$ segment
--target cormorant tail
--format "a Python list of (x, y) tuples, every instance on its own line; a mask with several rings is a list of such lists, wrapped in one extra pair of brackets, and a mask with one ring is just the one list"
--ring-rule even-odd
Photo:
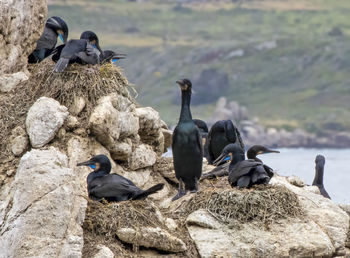
[(163, 183), (159, 183), (161, 184), (157, 184), (153, 186), (146, 190), (142, 191), (141, 192), (136, 194), (136, 195), (132, 197), (132, 200), (137, 200), (146, 198), (147, 196), (157, 192), (163, 189), (164, 185)]
[(53, 71), (56, 72), (63, 72), (67, 66), (69, 62), (69, 59), (64, 58), (60, 58), (56, 64)]

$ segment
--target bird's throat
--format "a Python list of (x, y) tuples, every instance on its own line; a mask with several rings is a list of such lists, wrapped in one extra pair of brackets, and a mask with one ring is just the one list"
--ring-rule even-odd
[(181, 122), (192, 121), (192, 117), (190, 109), (191, 96), (190, 92), (186, 91), (182, 91), (182, 103), (181, 107), (180, 120)]

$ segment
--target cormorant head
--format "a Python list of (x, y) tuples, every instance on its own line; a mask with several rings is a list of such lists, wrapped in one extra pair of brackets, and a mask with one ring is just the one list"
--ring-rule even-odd
[(244, 154), (244, 152), (241, 147), (235, 144), (232, 143), (225, 146), (221, 154), (213, 163), (216, 166), (220, 165), (227, 162), (231, 161), (243, 160), (245, 159)]
[(191, 93), (192, 86), (192, 82), (191, 84), (190, 80), (186, 79), (184, 79), (180, 80), (176, 81), (176, 82), (180, 87), (182, 91), (186, 91)]
[(316, 170), (317, 169), (324, 168), (325, 162), (325, 157), (322, 155), (317, 155), (315, 159)]
[(269, 153), (280, 153), (279, 151), (275, 150), (268, 149), (267, 147), (260, 145), (253, 145), (247, 152), (247, 158), (250, 159), (255, 159), (257, 155)]
[(112, 63), (116, 65), (117, 61), (121, 59), (125, 59), (126, 57), (126, 55), (124, 54), (118, 54), (111, 50), (104, 50), (103, 52), (102, 59), (101, 63), (104, 63), (112, 61)]
[(55, 16), (51, 16), (46, 22), (45, 26), (55, 31), (58, 35), (63, 43), (65, 43), (67, 42), (68, 34), (68, 27), (65, 21), (59, 17)]
[(88, 42), (90, 44), (96, 48), (102, 53), (102, 51), (99, 45), (99, 40), (97, 36), (94, 32), (90, 31), (85, 31), (81, 34), (80, 39), (86, 39)]
[(77, 164), (77, 166), (87, 166), (93, 169), (95, 171), (93, 172), (103, 171), (107, 173), (110, 173), (111, 169), (111, 164), (109, 158), (105, 155), (99, 155), (92, 157), (90, 160), (80, 163)]

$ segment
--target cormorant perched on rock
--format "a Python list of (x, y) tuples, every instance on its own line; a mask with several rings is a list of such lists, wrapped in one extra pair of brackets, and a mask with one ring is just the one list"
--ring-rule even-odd
[(319, 188), (321, 195), (322, 195), (327, 198), (331, 199), (324, 187), (323, 183), (323, 179), (325, 162), (325, 157), (321, 155), (317, 155), (315, 161), (315, 176), (312, 185), (316, 186)]
[(104, 63), (111, 62), (116, 65), (116, 62), (121, 59), (125, 59), (126, 58), (126, 54), (118, 54), (111, 50), (104, 50), (102, 53), (102, 55), (100, 57), (102, 65)]
[(203, 152), (204, 158), (205, 156), (208, 161), (209, 154), (208, 151), (207, 137), (208, 139), (208, 128), (206, 122), (202, 120), (198, 119), (193, 119), (194, 124), (195, 123), (199, 130), (201, 134), (202, 140), (203, 149), (204, 153)]
[(89, 198), (96, 201), (100, 201), (104, 198), (106, 201), (113, 202), (125, 201), (130, 199), (134, 200), (146, 198), (149, 195), (155, 193), (163, 188), (164, 184), (157, 184), (146, 190), (143, 190), (139, 188), (130, 180), (120, 175), (116, 174), (110, 174), (111, 169), (111, 165), (110, 161), (107, 156), (103, 155), (98, 155), (93, 157), (88, 161), (76, 164), (79, 166), (88, 166), (94, 170), (94, 171), (89, 174), (87, 178), (87, 183)]
[(68, 27), (64, 20), (59, 17), (54, 16), (49, 18), (46, 22), (43, 34), (41, 36), (37, 42), (37, 45), (34, 51), (29, 55), (28, 60), (29, 63), (36, 63), (40, 62), (52, 53), (57, 43), (57, 37), (61, 37), (60, 38), (64, 44), (67, 42), (68, 34)]
[(100, 63), (100, 56), (102, 51), (99, 45), (99, 41), (97, 36), (94, 32), (90, 31), (86, 31), (81, 34), (80, 40), (73, 39), (68, 41), (64, 47), (59, 46), (59, 47), (55, 49), (55, 53), (52, 58), (53, 61), (56, 61), (58, 59), (57, 63), (54, 69), (54, 72), (63, 72), (69, 63), (73, 63), (75, 62), (84, 64), (96, 64)]
[(208, 135), (208, 151), (209, 157), (208, 163), (213, 165), (213, 161), (217, 159), (223, 151), (224, 147), (231, 143), (237, 143), (242, 149), (244, 152), (244, 145), (239, 131), (233, 124), (231, 120), (220, 120), (215, 123), (211, 128)]
[(176, 177), (179, 181), (179, 187), (178, 194), (172, 199), (175, 200), (185, 195), (187, 190), (194, 192), (198, 191), (198, 180), (200, 179), (202, 172), (202, 163), (203, 153), (201, 135), (199, 130), (193, 121), (190, 109), (192, 86), (191, 82), (187, 79), (183, 79), (176, 82), (180, 87), (182, 92), (182, 102), (180, 118), (178, 123), (174, 130), (172, 138), (172, 149), (174, 166)]
[[(247, 155), (248, 159), (239, 162), (229, 167), (229, 173), (228, 180), (231, 186), (237, 186), (240, 188), (245, 188), (250, 187), (255, 184), (267, 184), (270, 180), (273, 175), (273, 170), (269, 167), (267, 165), (263, 164), (261, 160), (255, 157), (260, 154), (271, 153), (279, 153), (279, 151), (269, 149), (263, 146), (259, 145), (254, 145), (248, 150)], [(231, 144), (226, 147), (230, 148), (228, 152), (234, 153), (238, 152), (240, 148), (236, 144)]]

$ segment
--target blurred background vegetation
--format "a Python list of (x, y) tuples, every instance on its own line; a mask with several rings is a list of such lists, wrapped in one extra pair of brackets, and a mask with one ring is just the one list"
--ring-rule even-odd
[(331, 130), (341, 131), (350, 129), (350, 0), (309, 0), (201, 1), (189, 0), (185, 1), (157, 0), (142, 1), (110, 0), (51, 0), (49, 4), (49, 15), (61, 16), (69, 25), (70, 38), (77, 38), (83, 30), (94, 30), (98, 35), (103, 49), (111, 49), (128, 55), (126, 60), (120, 62), (130, 82), (134, 83), (139, 95), (137, 99), (140, 104), (151, 106), (158, 110), (165, 121), (171, 125), (176, 123), (179, 115), (179, 89), (175, 82), (179, 78), (186, 77), (192, 80), (194, 89), (192, 113), (195, 118), (207, 119), (211, 116), (217, 100), (221, 96), (226, 96), (230, 100), (234, 100), (248, 108), (250, 116), (258, 116), (261, 124), (290, 130), (300, 127), (312, 132)]

